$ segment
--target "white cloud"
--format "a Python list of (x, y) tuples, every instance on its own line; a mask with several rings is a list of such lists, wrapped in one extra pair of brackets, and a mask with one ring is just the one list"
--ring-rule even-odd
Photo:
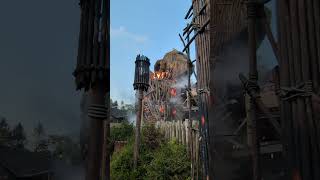
[(125, 27), (121, 26), (119, 28), (115, 28), (111, 27), (110, 34), (111, 34), (111, 38), (126, 38), (133, 41), (137, 43), (143, 44), (147, 42), (148, 41), (148, 37), (144, 35), (139, 35), (128, 31)]

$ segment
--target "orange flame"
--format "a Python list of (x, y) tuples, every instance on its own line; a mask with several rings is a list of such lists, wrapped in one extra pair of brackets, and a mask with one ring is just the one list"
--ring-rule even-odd
[(161, 113), (164, 113), (165, 109), (164, 106), (161, 106), (159, 110)]
[(169, 75), (169, 73), (167, 72), (163, 72), (157, 71), (159, 72), (155, 72), (153, 76), (153, 79), (157, 79), (160, 80), (168, 77)]
[(171, 88), (170, 92), (171, 96), (175, 97), (177, 94), (177, 92), (175, 88)]

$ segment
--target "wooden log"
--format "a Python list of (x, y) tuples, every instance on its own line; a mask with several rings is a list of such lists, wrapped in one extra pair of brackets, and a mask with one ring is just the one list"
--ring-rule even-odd
[[(320, 179), (319, 169), (320, 167), (320, 163), (318, 147), (317, 143), (319, 143), (316, 133), (316, 124), (313, 117), (312, 107), (311, 100), (311, 96), (303, 98), (304, 102), (303, 104), (305, 107), (304, 117), (305, 117), (304, 121), (305, 133), (305, 145), (309, 148), (305, 148), (305, 152), (306, 154), (303, 160), (306, 164), (311, 162), (311, 168), (307, 170), (310, 176), (305, 176), (315, 179)], [(300, 39), (300, 47), (301, 51), (300, 66), (302, 74), (301, 75), (304, 82), (311, 81), (312, 70), (310, 68), (317, 66), (312, 62), (313, 54), (312, 46), (313, 41), (309, 39), (308, 42), (308, 34), (313, 34), (312, 32), (308, 32), (307, 21), (311, 21), (313, 19), (311, 15), (307, 19), (306, 12), (306, 1), (299, 1), (298, 4), (299, 19)], [(318, 82), (314, 81), (313, 85), (317, 85)], [(309, 90), (312, 91), (312, 89)]]
[[(279, 90), (281, 86), (288, 87), (290, 86), (289, 67), (289, 54), (287, 37), (288, 31), (287, 33), (288, 19), (288, 10), (284, 1), (277, 1), (278, 23), (278, 27), (279, 45), (280, 65), (279, 63), (280, 69), (279, 75), (280, 77), (280, 85)], [(286, 178), (289, 179), (289, 173), (287, 172), (292, 172), (293, 168), (292, 166), (294, 157), (294, 154), (292, 153), (293, 143), (291, 140), (292, 131), (291, 114), (291, 106), (289, 102), (280, 100), (280, 111), (281, 115), (280, 116), (282, 124), (283, 133), (282, 134), (282, 142), (284, 149), (284, 156), (287, 162), (287, 166), (285, 171), (286, 173)]]
[[(87, 43), (86, 50), (86, 57), (85, 64), (86, 68), (89, 68), (91, 66), (93, 55), (93, 45), (94, 27), (94, 19), (95, 1), (90, 1), (89, 0), (88, 20), (87, 28), (88, 28), (87, 32), (88, 36), (87, 34), (86, 45)], [(86, 78), (87, 76), (90, 80), (90, 71), (86, 71)], [(88, 83), (87, 86), (89, 85)]]
[[(257, 5), (255, 0), (248, 0), (247, 4), (248, 14), (248, 24), (249, 46), (250, 50), (249, 55), (249, 80), (255, 84), (257, 84), (258, 76), (257, 67), (256, 42), (256, 15), (257, 11), (256, 7)], [(259, 135), (257, 135), (257, 126), (256, 103), (255, 105), (254, 100), (251, 96), (250, 101), (250, 111), (249, 115), (248, 124), (251, 124), (250, 128), (251, 134), (251, 146), (249, 147), (252, 158), (253, 168), (253, 179), (256, 180), (261, 180), (261, 174), (259, 156), (259, 142), (258, 144)]]
[[(291, 79), (292, 79), (291, 86), (295, 86), (297, 81), (298, 82), (302, 80), (297, 77), (297, 75), (302, 72), (299, 72), (299, 67), (297, 67), (297, 58), (300, 58), (299, 43), (297, 43), (297, 39), (296, 38), (298, 33), (297, 20), (298, 19), (296, 9), (297, 5), (294, 4), (298, 3), (295, 1), (291, 1), (293, 2), (288, 2), (289, 12), (290, 25), (288, 29), (292, 30), (291, 31), (291, 38), (290, 36), (291, 44), (291, 53), (292, 60), (291, 58), (289, 63), (290, 63), (292, 70), (291, 69), (292, 73), (290, 71)], [(300, 131), (299, 120), (301, 116), (298, 112), (298, 110), (301, 106), (301, 102), (300, 100), (299, 104), (297, 100), (293, 100), (292, 103), (292, 108), (293, 106), (292, 113), (293, 128), (294, 130), (293, 135), (295, 147), (295, 159), (294, 166), (295, 166), (293, 171), (296, 176), (300, 178), (304, 177), (302, 176), (303, 172), (301, 172), (301, 167), (304, 166), (300, 164), (301, 155), (302, 153), (300, 148), (301, 144), (300, 143), (301, 139), (299, 139), (300, 137)]]
[(318, 25), (320, 21), (317, 22), (315, 21), (313, 5), (312, 1), (305, 1), (306, 3), (307, 22), (307, 30), (308, 30), (306, 39), (309, 43), (308, 42), (309, 51), (311, 62), (311, 68), (314, 92), (318, 92), (319, 90), (319, 66), (317, 58), (318, 58), (317, 53), (317, 34), (316, 29), (317, 23)]
[(143, 90), (139, 90), (138, 103), (138, 109), (136, 117), (136, 121), (135, 136), (134, 156), (134, 169), (136, 169), (138, 164), (139, 155), (140, 151), (140, 147), (141, 135), (140, 137), (141, 130), (140, 132), (141, 124), (141, 120), (142, 108)]
[(312, 0), (313, 4), (313, 13), (315, 29), (317, 42), (316, 46), (317, 46), (316, 50), (317, 50), (318, 68), (320, 69), (320, 23), (317, 22), (320, 22), (320, 2), (317, 0)]
[(183, 124), (185, 124), (183, 120), (181, 127), (182, 125), (181, 129), (182, 127), (182, 141), (185, 146), (186, 144), (186, 134), (185, 125)]
[[(95, 68), (97, 68), (93, 71), (92, 72), (92, 78), (91, 76), (92, 82), (96, 82), (95, 81), (98, 76), (99, 72), (98, 68), (99, 66), (101, 62), (102, 64), (100, 57), (101, 59), (101, 51), (99, 39), (100, 27), (100, 20), (101, 14), (100, 9), (101, 11), (102, 0), (99, 0), (95, 1), (94, 19), (94, 23), (93, 24), (94, 28), (93, 37), (93, 50), (92, 63)], [(103, 51), (106, 51), (108, 49), (103, 49)]]
[(86, 18), (85, 17), (85, 11), (83, 3), (81, 6), (81, 11), (80, 28), (79, 36), (78, 49), (77, 64), (77, 68), (81, 67), (82, 65), (83, 67), (83, 53), (85, 53), (85, 51), (83, 49), (85, 36), (85, 28), (86, 30), (85, 22)]

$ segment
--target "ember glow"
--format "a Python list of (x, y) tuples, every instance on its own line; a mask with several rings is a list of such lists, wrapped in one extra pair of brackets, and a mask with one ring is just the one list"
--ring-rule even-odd
[(158, 71), (158, 72), (153, 73), (152, 79), (158, 79), (159, 80), (169, 77), (169, 73), (167, 72), (162, 72)]
[(160, 106), (159, 112), (160, 111), (162, 113), (164, 113), (165, 109), (164, 106)]
[(175, 110), (177, 109), (173, 109), (172, 111), (172, 115), (175, 116), (177, 111)]
[(177, 94), (176, 88), (171, 88), (170, 93), (172, 97), (175, 97)]
[(206, 124), (205, 123), (205, 119), (203, 115), (201, 118), (202, 125)]
[(296, 169), (293, 170), (293, 175), (292, 179), (295, 180), (301, 180), (301, 177), (299, 171)]

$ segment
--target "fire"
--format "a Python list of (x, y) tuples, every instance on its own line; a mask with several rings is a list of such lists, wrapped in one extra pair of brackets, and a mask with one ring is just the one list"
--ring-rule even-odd
[(159, 80), (169, 77), (169, 73), (167, 72), (163, 72), (157, 71), (159, 72), (155, 72), (153, 75), (152, 79), (158, 79)]
[(202, 125), (206, 124), (205, 123), (205, 118), (202, 114), (201, 119)]
[(171, 88), (170, 92), (171, 96), (175, 97), (177, 94), (177, 92), (175, 88)]
[(161, 113), (164, 113), (165, 109), (164, 106), (161, 106), (159, 110)]
[(175, 116), (177, 112), (176, 109), (173, 109), (172, 111), (172, 115)]
[(293, 180), (301, 180), (301, 177), (299, 171), (296, 169), (294, 169), (293, 172)]

